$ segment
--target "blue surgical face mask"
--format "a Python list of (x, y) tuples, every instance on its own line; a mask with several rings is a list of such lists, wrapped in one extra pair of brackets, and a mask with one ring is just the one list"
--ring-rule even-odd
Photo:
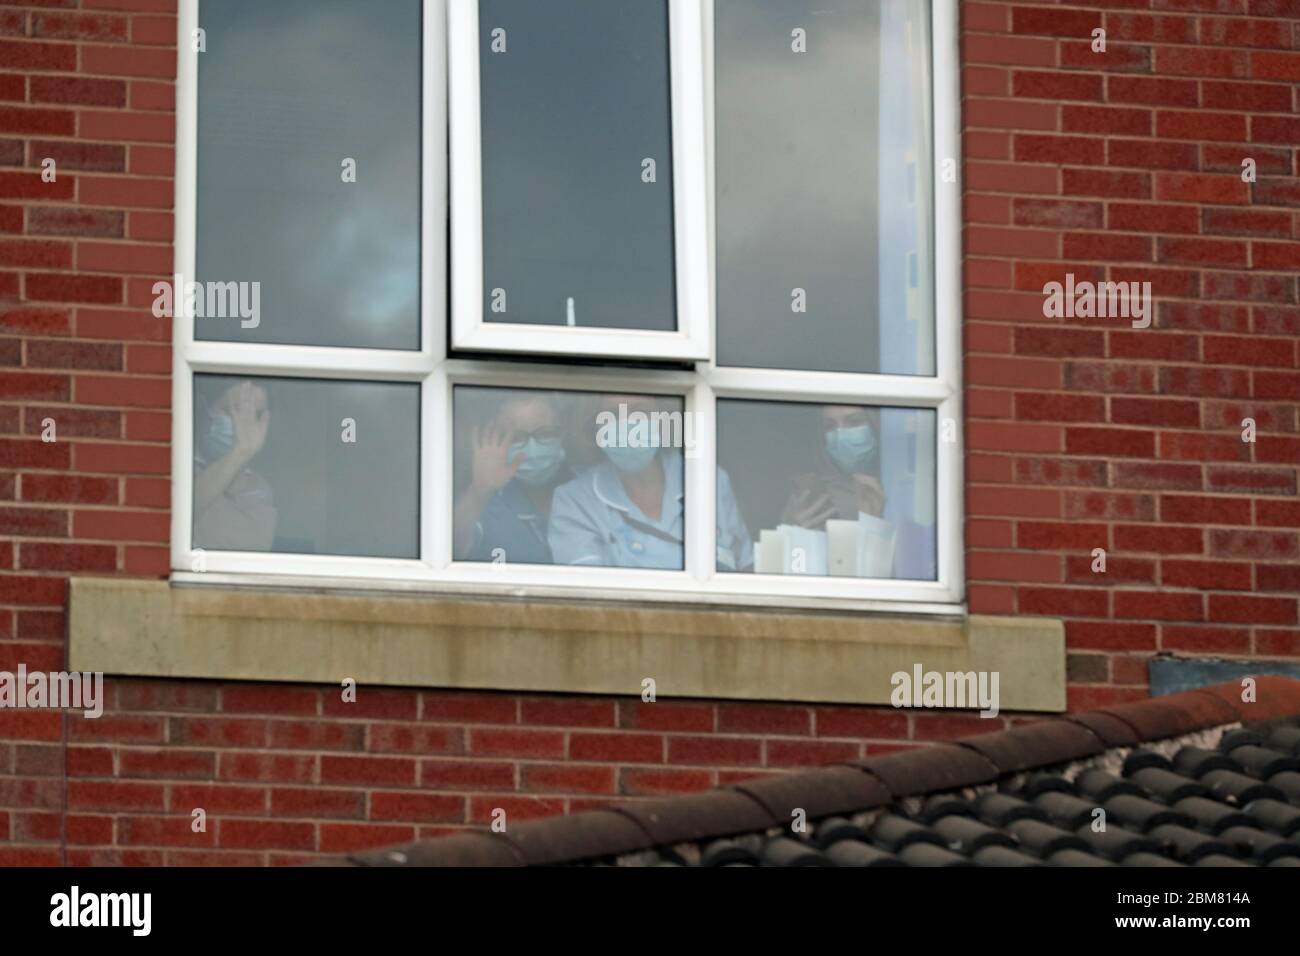
[(215, 458), (222, 458), (232, 450), (234, 441), (234, 432), (233, 419), (229, 415), (222, 413), (211, 413), (207, 439), (209, 453)]
[(647, 468), (655, 458), (659, 448), (652, 446), (637, 447), (611, 446), (601, 449), (618, 471), (631, 474), (640, 472)]
[(854, 427), (844, 427), (832, 429), (825, 433), (825, 445), (827, 453), (839, 468), (846, 473), (860, 472), (866, 469), (875, 448), (875, 435), (869, 423)]
[(540, 440), (531, 436), (526, 442), (518, 442), (511, 445), (508, 452), (507, 462), (513, 464), (521, 454), (523, 458), (514, 476), (525, 484), (534, 487), (544, 486), (550, 483), (559, 471), (566, 457), (565, 449), (560, 438)]

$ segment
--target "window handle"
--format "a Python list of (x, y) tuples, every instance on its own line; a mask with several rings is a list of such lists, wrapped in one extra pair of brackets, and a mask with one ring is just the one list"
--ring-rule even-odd
[(572, 327), (576, 326), (576, 320), (574, 304), (574, 297), (568, 297), (566, 307), (566, 322), (567, 326)]

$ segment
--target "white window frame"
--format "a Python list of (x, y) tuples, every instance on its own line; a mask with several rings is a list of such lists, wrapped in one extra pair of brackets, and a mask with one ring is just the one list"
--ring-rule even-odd
[[(421, 350), (410, 351), (193, 341), (191, 320), (174, 320), (172, 578), (175, 582), (585, 599), (948, 615), (964, 613), (960, 365), (960, 185), (934, 181), (934, 377), (719, 367), (712, 358), (695, 362), (693, 369), (604, 368), (553, 361), (540, 365), (447, 357), (445, 352), (447, 257), (444, 224), (449, 202), (481, 209), (477, 195), (466, 195), (456, 179), (457, 154), (453, 143), (450, 178), (444, 163), (448, 74), (456, 96), (456, 72), (447, 68), (448, 43), (455, 58), (457, 29), (475, 31), (455, 18), (477, 0), (424, 0), (421, 318)], [(677, 395), (696, 418), (697, 454), (685, 457), (686, 500), (684, 570), (488, 564), (452, 560), (452, 390), (459, 385)], [(193, 374), (212, 373), (419, 383), (421, 387), (420, 558), (404, 559), (223, 551), (200, 553), (191, 548)], [(935, 412), (937, 580), (931, 581), (717, 572), (715, 565), (716, 403), (720, 398), (927, 408)], [(188, 51), (200, 0), (180, 0), (175, 271), (194, 276), (196, 189), (197, 55)], [(932, 171), (960, 153), (956, 0), (931, 0)], [(696, 26), (681, 26), (682, 36), (697, 36), (706, 165), (693, 217), (704, 224), (704, 315), (711, 352), (714, 261), (713, 193), (713, 0), (701, 0)], [(453, 228), (453, 238), (481, 260), (481, 244)], [(469, 105), (452, 100), (451, 129)], [(524, 345), (512, 350), (554, 354), (551, 348)], [(946, 426), (956, 430), (958, 441), (941, 440)], [(480, 294), (473, 288), (468, 295), (478, 316)], [(535, 333), (537, 326), (500, 326)], [(566, 355), (598, 354), (567, 347)], [(454, 285), (459, 279), (458, 259), (452, 262)], [(680, 0), (669, 0), (680, 20)]]
[(703, 42), (699, 0), (668, 0), (676, 310), (677, 331), (662, 331), (537, 325), (484, 320), (479, 0), (448, 0), (448, 16), (452, 210), (452, 343), (458, 350), (636, 359), (701, 360), (709, 358), (710, 339)]

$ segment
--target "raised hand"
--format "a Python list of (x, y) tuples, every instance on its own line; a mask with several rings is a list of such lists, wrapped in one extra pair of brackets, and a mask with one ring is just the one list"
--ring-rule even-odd
[(861, 473), (854, 473), (852, 477), (853, 485), (857, 500), (858, 510), (874, 517), (880, 517), (883, 512), (886, 497), (882, 486), (879, 480), (873, 476)]
[(508, 483), (514, 477), (524, 457), (520, 454), (513, 463), (507, 463), (507, 457), (510, 445), (510, 437), (503, 429), (490, 425), (472, 428), (472, 488), (485, 497), (494, 494)]
[(257, 406), (255, 387), (251, 382), (244, 382), (237, 386), (229, 404), (230, 414), (233, 424), (233, 450), (245, 462), (252, 459), (264, 446), (269, 425), (270, 414), (268, 409), (264, 406), (259, 410)]

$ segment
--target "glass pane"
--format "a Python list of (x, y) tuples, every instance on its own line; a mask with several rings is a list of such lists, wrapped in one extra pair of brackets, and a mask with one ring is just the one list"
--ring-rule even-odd
[(734, 477), (736, 498), (754, 541), (754, 568), (758, 573), (822, 575), (936, 580), (935, 414), (934, 410), (731, 400), (717, 402), (719, 466)]
[[(457, 560), (498, 563), (553, 564), (681, 570), (683, 566), (685, 456), (695, 454), (695, 429), (679, 397), (461, 386), (454, 393), (455, 506), (453, 552)], [(736, 522), (721, 531), (730, 548), (746, 562), (750, 548), (744, 525)], [(735, 514), (734, 502), (727, 491), (728, 514)]]
[(484, 321), (672, 331), (676, 329), (674, 267), (668, 18), (666, 0), (479, 0), (483, 201)]
[(722, 365), (867, 373), (934, 375), (932, 283), (928, 0), (717, 0), (715, 7), (718, 358)]
[(419, 557), (419, 385), (404, 384), (196, 375), (194, 381), (194, 478), (193, 547), (202, 549), (413, 558)]
[(195, 339), (401, 349), (420, 348), (420, 318), (421, 0), (390, 0), (380, 5), (341, 0), (202, 0), (199, 11), (207, 49), (199, 54), (197, 227), (196, 270), (200, 283), (258, 283), (257, 316), (249, 316), (252, 294), (245, 295), (242, 314), (195, 317)]

